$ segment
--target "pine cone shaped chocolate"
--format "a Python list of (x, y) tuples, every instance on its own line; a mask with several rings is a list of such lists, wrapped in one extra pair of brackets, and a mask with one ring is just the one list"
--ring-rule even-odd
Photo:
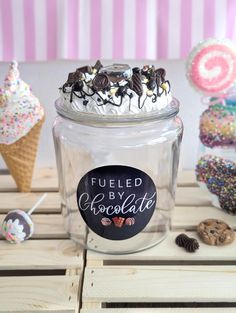
[(199, 250), (199, 244), (197, 240), (193, 238), (188, 238), (188, 242), (187, 240), (185, 247), (186, 251), (192, 253), (196, 251), (198, 248)]
[(185, 247), (188, 240), (189, 239), (188, 236), (182, 233), (183, 234), (178, 235), (175, 240), (176, 244), (180, 247)]
[(198, 241), (194, 238), (191, 238), (186, 235), (182, 233), (183, 234), (178, 235), (175, 240), (176, 244), (180, 247), (186, 248), (185, 249), (186, 251), (192, 253), (199, 249), (199, 245)]
[(136, 69), (137, 68), (133, 69), (132, 81), (133, 85), (132, 89), (139, 95), (137, 96), (142, 96), (143, 92), (142, 80), (141, 71)]

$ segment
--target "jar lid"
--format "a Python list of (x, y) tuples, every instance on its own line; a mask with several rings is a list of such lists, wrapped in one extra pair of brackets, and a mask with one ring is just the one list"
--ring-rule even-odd
[(164, 69), (146, 65), (141, 68), (135, 66), (132, 70), (128, 64), (115, 64), (104, 66), (98, 60), (94, 66), (84, 66), (69, 74), (68, 79), (60, 90), (61, 97), (56, 102), (56, 108), (59, 114), (77, 121), (100, 121), (117, 123), (157, 119), (164, 119), (176, 114), (178, 111), (178, 101), (172, 97), (170, 83), (165, 77), (166, 73)]
[(60, 97), (55, 102), (55, 106), (58, 114), (62, 116), (70, 119), (76, 122), (86, 124), (94, 123), (99, 124), (99, 123), (114, 124), (128, 124), (132, 123), (153, 121), (162, 120), (168, 119), (178, 114), (179, 110), (179, 101), (175, 98), (173, 98), (170, 104), (165, 108), (161, 110), (158, 110), (142, 114), (122, 115), (100, 115), (92, 113), (82, 112), (77, 111), (70, 107), (66, 107)]

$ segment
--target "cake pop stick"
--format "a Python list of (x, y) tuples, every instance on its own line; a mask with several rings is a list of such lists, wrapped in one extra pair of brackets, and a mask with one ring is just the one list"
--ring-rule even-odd
[(2, 227), (2, 234), (5, 238), (5, 239), (11, 243), (19, 243), (28, 239), (31, 237), (34, 231), (34, 224), (30, 216), (35, 210), (43, 201), (46, 197), (48, 193), (44, 193), (28, 212), (24, 212), (23, 210), (18, 210), (10, 211), (6, 216), (3, 222)]

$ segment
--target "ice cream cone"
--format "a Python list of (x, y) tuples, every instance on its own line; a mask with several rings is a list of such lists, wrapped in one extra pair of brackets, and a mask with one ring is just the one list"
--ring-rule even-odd
[(6, 164), (18, 187), (19, 191), (25, 192), (29, 192), (31, 188), (31, 183), (36, 156), (39, 139), (40, 131), (45, 118), (44, 108), (39, 101), (33, 94), (30, 86), (21, 79), (17, 62), (13, 60), (10, 64), (4, 83), (4, 87), (0, 89), (0, 152)]
[(4, 144), (0, 144), (0, 152), (9, 170), (15, 181), (19, 191), (24, 192), (30, 192), (31, 188), (31, 184), (37, 151), (39, 139), (41, 128), (45, 118), (41, 119), (26, 135), (15, 142), (9, 145)]

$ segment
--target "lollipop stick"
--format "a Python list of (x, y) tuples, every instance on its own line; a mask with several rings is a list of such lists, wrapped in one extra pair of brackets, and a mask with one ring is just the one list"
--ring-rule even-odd
[(34, 205), (27, 213), (29, 215), (31, 215), (36, 208), (40, 205), (42, 201), (46, 198), (47, 194), (48, 193), (44, 193), (40, 198)]

